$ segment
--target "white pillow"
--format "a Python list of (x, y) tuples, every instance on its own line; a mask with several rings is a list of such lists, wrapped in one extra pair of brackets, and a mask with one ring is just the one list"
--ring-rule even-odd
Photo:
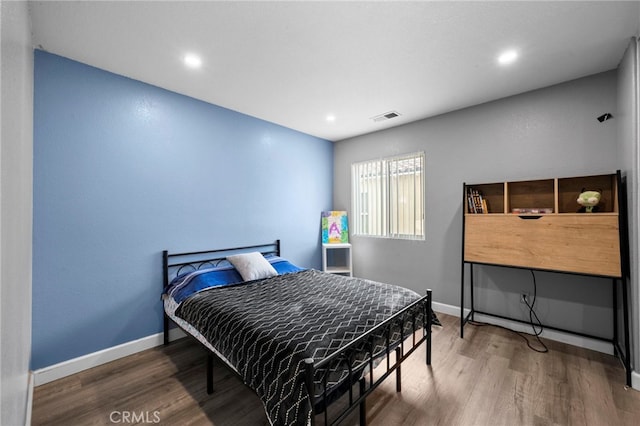
[(253, 252), (249, 253), (228, 256), (227, 259), (238, 271), (244, 280), (248, 281), (271, 277), (279, 274), (268, 261), (267, 261), (261, 253), (257, 252)]

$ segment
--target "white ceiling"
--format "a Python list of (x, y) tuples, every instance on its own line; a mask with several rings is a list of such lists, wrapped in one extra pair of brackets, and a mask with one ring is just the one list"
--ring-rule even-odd
[[(332, 141), (366, 133), (616, 68), (631, 37), (638, 34), (640, 2), (487, 2), (372, 2), (255, 2), (129, 1), (95, 2), (46, 1), (31, 3), (34, 46), (69, 58)], [(507, 47), (519, 50), (519, 61), (507, 67), (497, 66), (496, 56)], [(203, 66), (199, 70), (187, 69), (181, 61), (186, 52), (195, 52), (202, 56)], [(375, 122), (370, 118), (394, 110), (402, 115), (389, 121)], [(333, 123), (325, 119), (330, 113), (337, 117)]]

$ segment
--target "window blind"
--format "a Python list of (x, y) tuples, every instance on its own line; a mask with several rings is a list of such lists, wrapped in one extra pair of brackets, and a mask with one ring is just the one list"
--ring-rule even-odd
[(424, 152), (419, 152), (400, 156), (385, 158), (362, 162), (352, 164), (352, 207), (354, 219), (354, 234), (372, 236), (392, 238), (424, 239)]

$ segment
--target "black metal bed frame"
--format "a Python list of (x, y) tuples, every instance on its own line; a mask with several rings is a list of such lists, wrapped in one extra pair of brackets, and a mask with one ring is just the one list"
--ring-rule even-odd
[[(358, 406), (360, 425), (366, 425), (366, 397), (390, 375), (396, 372), (396, 391), (401, 392), (401, 363), (411, 355), (422, 343), (426, 341), (426, 364), (431, 366), (432, 292), (429, 288), (422, 297), (325, 358), (317, 361), (310, 359), (306, 360), (305, 382), (312, 401), (311, 425), (316, 425), (316, 415), (323, 413), (323, 425), (340, 423)], [(239, 252), (258, 251), (263, 254), (274, 254), (280, 257), (280, 239), (275, 242), (248, 246), (194, 252), (170, 253), (165, 249), (162, 256), (163, 270), (163, 290), (169, 285), (170, 270), (174, 271), (174, 277), (186, 268), (196, 270), (216, 265), (226, 259), (226, 255)], [(341, 398), (347, 399), (346, 407), (336, 414), (330, 422), (327, 405), (331, 404), (329, 398), (341, 389), (327, 389), (326, 374), (322, 384), (321, 394), (316, 396), (315, 372), (340, 359), (351, 360), (356, 347), (361, 346), (364, 342), (369, 349), (366, 361), (358, 371), (352, 371), (351, 362), (348, 362), (348, 385)], [(378, 377), (374, 377), (375, 360), (380, 354), (373, 355), (374, 337), (383, 333), (385, 337), (386, 370)], [(207, 350), (207, 394), (213, 394), (213, 360), (219, 356), (200, 342)], [(420, 338), (416, 337), (416, 307), (421, 307), (424, 320)], [(164, 344), (169, 345), (170, 318), (164, 311)], [(399, 342), (391, 342), (391, 328), (398, 325), (401, 337)], [(409, 320), (412, 324), (412, 339), (404, 335), (404, 328)], [(395, 362), (390, 361), (391, 351), (395, 353)], [(405, 349), (405, 339), (410, 341), (410, 347)], [(357, 384), (358, 391), (356, 396), (353, 388)], [(188, 336), (192, 335), (183, 329)]]

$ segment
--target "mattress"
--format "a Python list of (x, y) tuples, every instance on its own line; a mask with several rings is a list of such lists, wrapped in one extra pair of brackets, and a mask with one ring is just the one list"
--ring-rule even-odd
[[(170, 297), (165, 297), (165, 310), (172, 319), (216, 354), (240, 375), (245, 383), (253, 389), (261, 399), (271, 423), (278, 425), (308, 424), (312, 411), (312, 404), (327, 404), (346, 390), (345, 385), (352, 383), (370, 366), (369, 359), (385, 356), (388, 347), (393, 347), (424, 324), (424, 309), (419, 307), (405, 315), (404, 324), (396, 324), (355, 347), (347, 359), (341, 358), (326, 367), (314, 372), (314, 395), (309, 395), (305, 374), (307, 361), (317, 363), (420, 298), (418, 294), (405, 288), (358, 278), (345, 277), (312, 270), (299, 270), (255, 281), (234, 283), (198, 289), (178, 302)], [(206, 273), (199, 273), (200, 279), (207, 280)]]

